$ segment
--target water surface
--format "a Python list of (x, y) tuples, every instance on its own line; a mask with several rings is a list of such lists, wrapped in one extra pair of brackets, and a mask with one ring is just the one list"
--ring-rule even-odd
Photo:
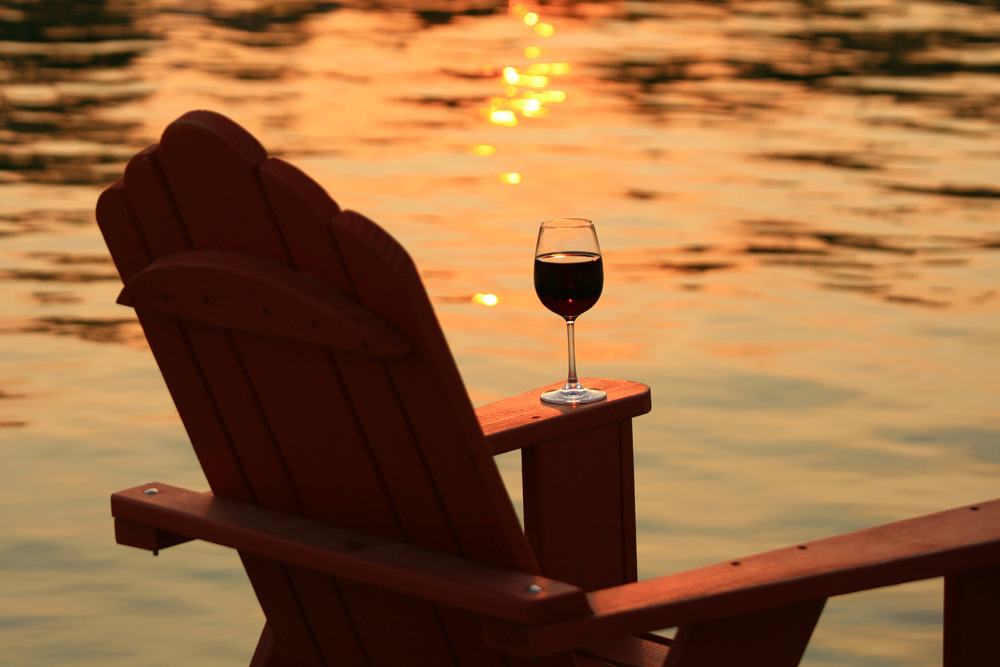
[[(304, 168), (342, 203), (377, 220), (409, 248), (421, 271), (475, 403), (481, 404), (557, 380), (564, 373), (563, 324), (539, 304), (531, 288), (531, 252), (541, 219), (573, 215), (596, 220), (605, 254), (607, 286), (600, 302), (577, 325), (580, 374), (634, 379), (652, 386), (655, 410), (635, 423), (641, 576), (648, 577), (995, 496), (1000, 460), (998, 272), (1000, 261), (1000, 12), (995, 1), (808, 0), (501, 4), (486, 0), (371, 2), (140, 1), (5, 2), (0, 5), (0, 523), (0, 665), (247, 664), (263, 621), (235, 555), (206, 545), (185, 545), (157, 557), (113, 545), (107, 495), (151, 479), (199, 488), (206, 486), (131, 312), (113, 304), (120, 284), (92, 218), (96, 196), (170, 121), (191, 108), (217, 109), (252, 130), (270, 150)], [(807, 654), (806, 665), (939, 665), (940, 583), (931, 582), (831, 601)], [(517, 460), (504, 457), (500, 464), (516, 495)], [(497, 294), (497, 306), (477, 304), (476, 293)]]

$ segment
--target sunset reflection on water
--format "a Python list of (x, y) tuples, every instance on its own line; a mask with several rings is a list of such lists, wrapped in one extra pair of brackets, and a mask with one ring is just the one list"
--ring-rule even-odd
[[(413, 254), (476, 405), (559, 380), (565, 373), (565, 327), (535, 297), (531, 282), (532, 251), (540, 221), (566, 215), (595, 219), (605, 257), (606, 292), (577, 325), (580, 374), (627, 378), (652, 386), (654, 413), (635, 421), (641, 576), (659, 574), (994, 496), (1000, 464), (1000, 287), (1000, 15), (994, 3), (886, 0), (509, 3), (485, 1), (371, 3), (214, 1), (0, 2), (0, 430), (5, 456), (0, 472), (0, 570), (0, 642), (13, 665), (131, 665), (137, 661), (208, 665), (246, 664), (260, 629), (259, 612), (235, 556), (203, 545), (185, 545), (153, 559), (113, 544), (107, 494), (151, 479), (203, 489), (204, 481), (132, 313), (114, 304), (120, 284), (92, 218), (96, 195), (173, 119), (191, 108), (213, 108), (247, 126), (271, 151), (307, 171), (339, 201), (384, 225)], [(939, 585), (932, 583), (830, 602), (805, 665), (939, 665)], [(517, 496), (518, 461), (502, 458), (501, 468)]]

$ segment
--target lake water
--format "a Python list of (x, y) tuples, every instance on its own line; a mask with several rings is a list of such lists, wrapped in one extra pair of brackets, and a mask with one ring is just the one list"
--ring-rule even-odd
[[(91, 213), (98, 193), (173, 119), (191, 108), (212, 108), (244, 124), (272, 151), (305, 169), (343, 204), (379, 221), (412, 251), (476, 405), (556, 381), (565, 373), (564, 327), (533, 295), (530, 266), (538, 222), (572, 215), (595, 219), (605, 255), (607, 285), (601, 301), (577, 325), (580, 375), (637, 379), (653, 388), (654, 410), (635, 422), (641, 577), (661, 574), (996, 496), (1000, 461), (1000, 5), (994, 0), (764, 0), (565, 2), (509, 6), (489, 0), (299, 2), (127, 0), (82, 2), (1, 0), (0, 10), (0, 665), (240, 665), (248, 662), (263, 620), (235, 554), (200, 543), (165, 551), (159, 558), (114, 544), (108, 494), (152, 479), (202, 489), (205, 483), (132, 313), (113, 304), (120, 286)], [(940, 581), (831, 600), (809, 649), (806, 665), (931, 665), (940, 663)], [(504, 456), (500, 465), (516, 496), (518, 459)], [(477, 292), (499, 297), (492, 308), (475, 301)]]

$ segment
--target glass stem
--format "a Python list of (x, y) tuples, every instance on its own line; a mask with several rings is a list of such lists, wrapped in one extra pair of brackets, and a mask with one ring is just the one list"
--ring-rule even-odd
[(567, 326), (568, 360), (568, 378), (563, 390), (579, 390), (582, 386), (579, 381), (577, 375), (575, 356), (575, 335), (574, 337), (575, 323), (573, 318), (566, 318)]

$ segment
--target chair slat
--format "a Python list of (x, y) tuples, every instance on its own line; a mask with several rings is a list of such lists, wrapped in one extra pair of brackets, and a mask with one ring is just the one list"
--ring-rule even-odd
[[(442, 496), (456, 534), (462, 536), (471, 557), (487, 559), (490, 563), (535, 571), (537, 567), (520, 527), (515, 512), (486, 446), (463, 384), (412, 262), (391, 238), (360, 215), (347, 210), (334, 220), (334, 231), (362, 303), (387, 319), (417, 344), (420, 354), (414, 357), (386, 361), (387, 380), (395, 386), (402, 413), (420, 438), (419, 444), (438, 496)], [(454, 442), (463, 442), (463, 456), (455, 456)], [(398, 468), (402, 477), (408, 476), (405, 468)], [(387, 465), (398, 466), (398, 462), (387, 460)]]
[(331, 222), (340, 212), (339, 207), (319, 185), (305, 174), (293, 166), (277, 158), (269, 158), (257, 168), (261, 181), (275, 218), (281, 221), (280, 230), (291, 255), (292, 265), (328, 283), (346, 295), (352, 297), (356, 295), (351, 279), (348, 275), (331, 227)]
[(232, 250), (287, 263), (289, 256), (282, 237), (277, 231), (257, 175), (257, 166), (267, 158), (266, 152), (255, 139), (233, 123), (215, 114), (192, 112), (181, 117), (165, 130), (157, 154), (178, 211), (195, 248)]
[[(230, 438), (239, 445), (237, 450), (241, 465), (251, 485), (257, 503), (264, 507), (284, 511), (294, 515), (303, 515), (302, 504), (296, 486), (274, 441), (274, 435), (263, 413), (259, 398), (247, 378), (245, 366), (238, 349), (240, 340), (255, 335), (238, 332), (229, 332), (212, 326), (186, 321), (185, 326), (190, 344), (212, 393), (220, 418)], [(273, 344), (276, 349), (288, 344), (280, 341)]]
[[(384, 480), (373, 458), (350, 401), (350, 394), (340, 379), (328, 352), (315, 346), (285, 343), (278, 346), (265, 337), (245, 336), (239, 340), (241, 359), (263, 407), (265, 417), (280, 449), (282, 458), (296, 482), (306, 516), (346, 528), (392, 539), (403, 539), (404, 532), (397, 513), (387, 497)], [(268, 470), (262, 469), (259, 474), (266, 475)]]
[(266, 665), (301, 665), (305, 667), (327, 667), (320, 641), (314, 631), (296, 588), (292, 583), (287, 565), (255, 554), (240, 551), (240, 557), (267, 619), (265, 635), (273, 635), (274, 647), (265, 653), (268, 659)]
[[(327, 665), (355, 665), (365, 667), (373, 664), (362, 637), (356, 629), (356, 618), (350, 609), (349, 596), (345, 595), (335, 578), (306, 568), (287, 566), (289, 578), (296, 593), (295, 602), (299, 606), (319, 652)], [(288, 657), (288, 647), (282, 647), (281, 656)]]
[(256, 504), (256, 498), (232, 439), (220, 417), (214, 394), (207, 383), (205, 375), (191, 349), (185, 325), (176, 319), (152, 313), (138, 312), (140, 322), (187, 432), (210, 487), (219, 496)]
[(151, 258), (149, 249), (145, 242), (128, 207), (123, 189), (124, 181), (119, 181), (104, 191), (99, 198), (96, 208), (101, 230), (114, 262), (123, 280), (127, 280), (145, 266)]
[(126, 202), (135, 215), (135, 224), (151, 254), (152, 259), (191, 249), (193, 245), (183, 220), (179, 217), (175, 200), (159, 164), (157, 147), (154, 145), (137, 154), (129, 163), (124, 174)]

